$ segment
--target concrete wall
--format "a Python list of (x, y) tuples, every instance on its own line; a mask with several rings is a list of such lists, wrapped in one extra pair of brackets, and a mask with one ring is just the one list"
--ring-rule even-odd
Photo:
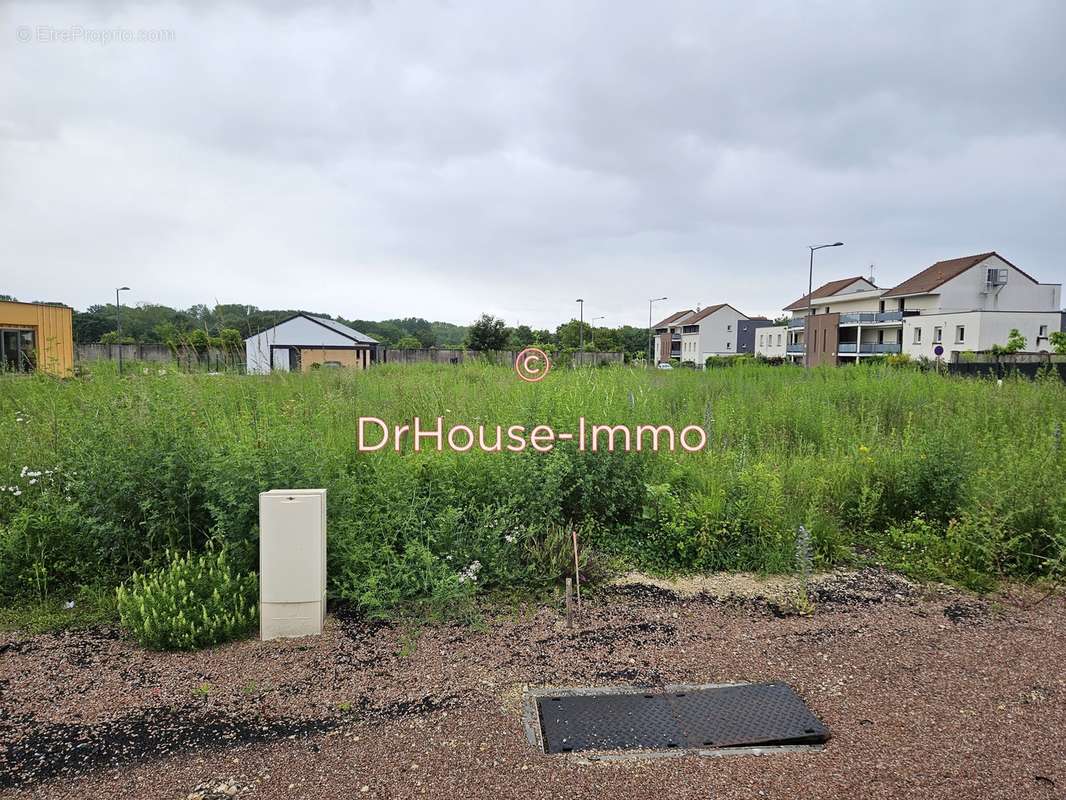
[[(404, 350), (389, 348), (382, 351), (382, 360), (387, 364), (407, 364), (426, 363), (459, 364), (472, 360), (484, 360), (503, 365), (513, 365), (519, 351), (478, 351), (455, 349), (418, 349)], [(572, 355), (571, 362), (583, 366), (596, 366), (600, 364), (616, 364), (620, 365), (624, 363), (624, 354), (620, 352), (577, 352)]]
[(176, 353), (166, 344), (139, 344), (111, 345), (95, 343), (75, 345), (75, 355), (77, 363), (90, 363), (96, 361), (144, 362), (163, 365), (176, 365), (189, 368), (196, 367), (216, 369), (231, 368), (244, 365), (244, 350), (227, 351), (217, 348), (210, 348), (199, 354), (189, 348), (181, 348)]

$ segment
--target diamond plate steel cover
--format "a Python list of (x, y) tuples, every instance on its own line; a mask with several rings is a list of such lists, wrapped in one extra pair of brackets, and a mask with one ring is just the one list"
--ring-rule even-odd
[(537, 702), (545, 750), (550, 754), (589, 750), (649, 750), (816, 744), (828, 740), (829, 731), (809, 710), (799, 696), (784, 683), (769, 683), (637, 693), (587, 694), (564, 694), (540, 697)]

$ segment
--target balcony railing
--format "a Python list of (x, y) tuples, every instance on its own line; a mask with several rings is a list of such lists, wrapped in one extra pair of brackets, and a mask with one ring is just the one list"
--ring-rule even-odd
[(901, 321), (903, 317), (903, 312), (899, 311), (893, 311), (889, 312), (862, 312), (842, 313), (840, 317), (840, 325), (861, 324), (869, 324)]
[(803, 327), (805, 324), (805, 317), (800, 317), (796, 318), (790, 318), (787, 324), (789, 328), (794, 328)]
[(859, 350), (860, 354), (892, 354), (901, 352), (901, 344), (897, 343), (878, 343), (862, 342), (859, 346)]
[(805, 352), (805, 348), (804, 344), (800, 343), (794, 344), (786, 344), (786, 352), (790, 354), (802, 354)]
[(838, 353), (849, 354), (853, 354), (857, 352), (857, 343), (853, 342), (849, 343), (840, 342), (842, 343), (838, 343), (837, 350)]

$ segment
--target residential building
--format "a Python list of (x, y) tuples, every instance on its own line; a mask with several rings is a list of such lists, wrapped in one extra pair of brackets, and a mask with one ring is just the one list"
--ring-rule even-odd
[(915, 357), (934, 357), (937, 345), (943, 348), (942, 358), (949, 360), (958, 352), (990, 350), (992, 346), (1005, 344), (1012, 329), (1017, 329), (1027, 340), (1026, 350), (1034, 352), (1050, 352), (1049, 334), (1061, 324), (1061, 284), (1042, 284), (994, 251), (937, 263), (884, 293), (884, 303), (896, 302), (903, 313), (903, 350)]
[(656, 363), (666, 362), (673, 358), (702, 367), (709, 356), (735, 355), (739, 323), (749, 318), (728, 304), (723, 303), (696, 310), (687, 310), (676, 312), (654, 326), (655, 336), (654, 354)]
[(772, 325), (761, 327), (755, 333), (755, 346), (754, 351), (756, 355), (766, 358), (779, 358), (783, 359), (787, 357), (787, 346), (789, 334), (789, 325)]
[(59, 376), (71, 375), (74, 364), (74, 355), (72, 326), (73, 310), (61, 304), (0, 301), (0, 370), (13, 371), (40, 371)]
[(682, 355), (681, 340), (681, 327), (677, 324), (679, 320), (694, 313), (691, 309), (685, 309), (672, 314), (653, 326), (654, 334), (654, 360), (655, 364), (668, 362), (672, 359), (681, 360)]
[(263, 374), (276, 370), (305, 372), (317, 367), (342, 367), (365, 368), (378, 360), (378, 341), (335, 320), (299, 313), (245, 340), (247, 372)]
[(738, 321), (737, 328), (736, 353), (741, 354), (755, 354), (756, 334), (758, 330), (774, 325), (772, 321), (764, 317), (751, 317)]
[(1027, 340), (1029, 350), (1047, 350), (1049, 333), (1060, 326), (1061, 285), (1042, 284), (993, 251), (935, 263), (889, 290), (878, 288), (868, 279), (855, 277), (829, 282), (785, 308), (794, 314), (788, 323), (787, 355), (791, 360), (812, 365), (856, 362), (866, 357), (904, 352), (914, 357), (937, 357), (936, 348), (941, 347), (939, 357), (949, 360), (958, 352), (990, 349), (994, 344), (1005, 344), (1011, 329), (1018, 329)]

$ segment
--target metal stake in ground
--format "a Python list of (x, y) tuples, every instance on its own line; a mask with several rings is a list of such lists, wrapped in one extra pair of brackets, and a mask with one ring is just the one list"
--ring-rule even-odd
[(572, 579), (568, 577), (565, 580), (565, 611), (567, 628), (572, 630), (573, 626), (572, 610), (573, 602), (573, 588)]
[(582, 613), (582, 607), (580, 589), (580, 577), (578, 547), (578, 538), (576, 528), (572, 528), (572, 534), (575, 569), (575, 578), (577, 605), (577, 611), (579, 618)]

